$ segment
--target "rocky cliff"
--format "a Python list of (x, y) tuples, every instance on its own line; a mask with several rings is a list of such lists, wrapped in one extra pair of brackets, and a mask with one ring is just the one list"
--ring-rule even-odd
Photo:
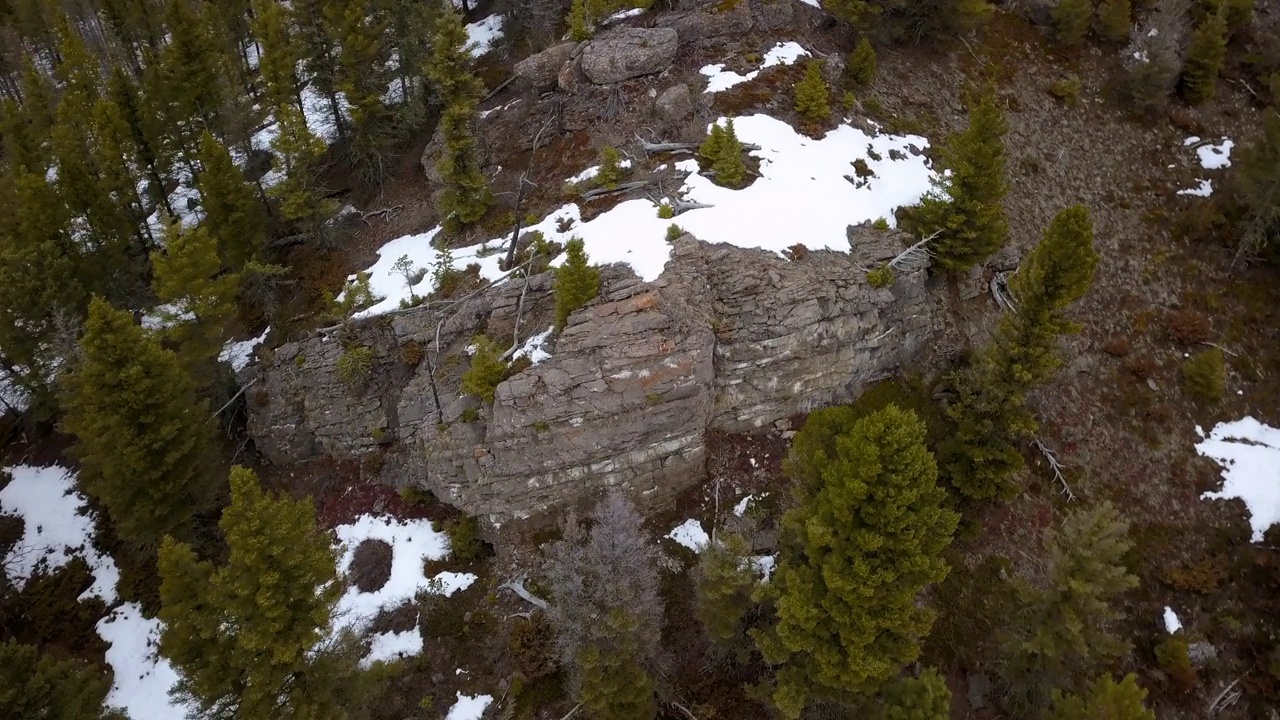
[[(323, 454), (344, 457), (383, 457), (381, 476), (392, 484), (425, 486), (446, 502), (498, 524), (537, 516), (550, 507), (573, 502), (604, 486), (622, 485), (652, 505), (664, 502), (702, 477), (706, 431), (745, 431), (857, 395), (867, 383), (887, 376), (922, 350), (942, 324), (942, 293), (932, 292), (924, 270), (899, 275), (890, 287), (877, 289), (866, 282), (864, 273), (903, 246), (896, 234), (850, 228), (855, 253), (811, 252), (789, 261), (770, 252), (703, 243), (687, 236), (676, 242), (664, 273), (653, 283), (640, 282), (625, 266), (605, 267), (600, 297), (573, 315), (547, 358), (500, 383), (493, 405), (482, 405), (458, 390), (473, 336), (525, 339), (551, 325), (551, 274), (494, 286), (455, 306), (426, 306), (364, 321), (278, 348), (241, 379), (257, 379), (249, 393), (249, 430), (262, 453), (274, 463), (296, 462)], [(339, 371), (340, 357), (362, 346), (372, 349), (372, 371), (355, 379)]]

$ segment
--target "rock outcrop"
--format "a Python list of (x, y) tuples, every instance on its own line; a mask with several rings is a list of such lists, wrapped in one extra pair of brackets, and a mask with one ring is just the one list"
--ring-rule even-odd
[(647, 28), (621, 27), (606, 32), (586, 44), (582, 52), (581, 67), (587, 78), (597, 85), (608, 85), (632, 78), (661, 72), (671, 66), (674, 61), (678, 47), (678, 36), (676, 30), (669, 28)]
[[(514, 334), (523, 340), (549, 326), (553, 303), (549, 274), (495, 286), (443, 312), (426, 306), (358, 323), (332, 334), (283, 345), (240, 379), (257, 381), (248, 396), (249, 430), (262, 453), (274, 463), (290, 463), (322, 455), (382, 458), (382, 479), (395, 484), (425, 486), (443, 500), (497, 524), (541, 516), (548, 508), (575, 502), (606, 486), (622, 486), (650, 505), (661, 504), (702, 478), (707, 430), (748, 431), (818, 407), (854, 398), (867, 383), (888, 376), (921, 352), (941, 325), (943, 293), (932, 293), (924, 270), (900, 274), (890, 288), (871, 288), (858, 261), (887, 254), (902, 241), (892, 234), (861, 232), (852, 238), (867, 247), (854, 255), (818, 250), (790, 262), (770, 252), (703, 243), (687, 236), (676, 242), (663, 275), (651, 283), (642, 282), (624, 266), (604, 267), (601, 296), (571, 317), (548, 359), (512, 375), (497, 387), (494, 404), (484, 407), (458, 390), (468, 346), (480, 331), (509, 343)], [(372, 348), (376, 360), (366, 383), (339, 378), (339, 358), (357, 345)]]
[[(747, 0), (736, 0), (736, 2), (724, 2), (724, 0), (702, 0), (695, 9), (678, 11), (660, 16), (657, 21), (658, 26), (676, 29), (682, 42), (695, 42), (709, 38), (747, 34), (751, 30), (755, 20), (751, 5)], [(687, 4), (682, 3), (682, 8)]]
[(580, 43), (574, 42), (566, 42), (552, 47), (523, 59), (515, 64), (514, 69), (516, 75), (530, 83), (535, 90), (549, 90), (555, 88), (561, 68), (572, 59)]
[(691, 92), (687, 84), (682, 83), (669, 88), (658, 95), (655, 101), (655, 110), (662, 117), (670, 121), (678, 121), (687, 117), (693, 112), (694, 106)]

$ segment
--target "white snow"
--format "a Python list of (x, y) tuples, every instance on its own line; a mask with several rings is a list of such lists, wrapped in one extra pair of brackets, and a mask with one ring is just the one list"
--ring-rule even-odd
[(762, 579), (767, 582), (770, 578), (776, 566), (776, 558), (771, 555), (754, 556), (751, 561), (753, 568), (762, 575)]
[(1212, 181), (1207, 179), (1200, 179), (1198, 185), (1193, 188), (1178, 190), (1176, 195), (1183, 195), (1201, 197), (1208, 197), (1212, 195), (1213, 190), (1212, 185)]
[[(581, 172), (567, 179), (565, 184), (575, 185), (595, 178), (601, 170), (601, 166), (595, 165), (587, 168)], [(624, 159), (619, 162), (619, 168), (628, 169), (633, 165), (631, 159)]]
[(81, 600), (96, 596), (109, 605), (116, 603), (116, 588), (120, 575), (113, 558), (100, 553), (93, 544), (94, 518), (88, 511), (87, 500), (75, 487), (75, 476), (71, 471), (57, 466), (43, 467), (21, 465), (4, 468), (14, 478), (0, 493), (0, 512), (21, 517), (24, 521), (23, 536), (3, 560), (19, 589), (39, 570), (52, 571), (64, 566), (75, 556), (82, 557), (89, 566), (94, 578), (93, 584), (80, 595)]
[(1230, 155), (1235, 143), (1231, 139), (1225, 138), (1218, 144), (1208, 143), (1198, 146), (1196, 150), (1201, 167), (1210, 170), (1222, 169), (1231, 166)]
[(1185, 147), (1189, 147), (1193, 146), (1202, 139), (1198, 136), (1190, 136), (1184, 139), (1183, 144)]
[(1260, 542), (1269, 527), (1280, 522), (1280, 431), (1251, 417), (1246, 417), (1238, 421), (1220, 423), (1214, 427), (1209, 436), (1195, 446), (1198, 453), (1221, 464), (1224, 481), (1222, 491), (1202, 493), (1202, 499), (1241, 499), (1249, 512), (1253, 542)]
[[(337, 626), (362, 631), (381, 611), (394, 609), (414, 599), (420, 591), (448, 596), (471, 585), (478, 578), (468, 573), (443, 572), (430, 579), (424, 572), (424, 561), (441, 559), (448, 554), (448, 540), (444, 534), (435, 530), (428, 520), (402, 520), (382, 515), (364, 515), (352, 523), (334, 528), (342, 551), (337, 565), (339, 573), (346, 573), (350, 568), (357, 546), (366, 539), (382, 540), (390, 545), (393, 553), (390, 575), (383, 587), (373, 593), (366, 593), (353, 586), (339, 599), (335, 613)], [(395, 638), (384, 634), (373, 638), (373, 647), (365, 663), (421, 651), (421, 642), (398, 634)], [(415, 626), (409, 633), (419, 632)]]
[(377, 662), (388, 662), (411, 656), (416, 656), (422, 652), (424, 645), (420, 630), (417, 626), (409, 630), (401, 632), (388, 632), (375, 634), (370, 637), (370, 651), (361, 661), (362, 667), (368, 667)]
[(155, 653), (161, 631), (161, 622), (157, 619), (144, 619), (139, 604), (130, 602), (121, 606), (97, 624), (98, 635), (109, 645), (105, 655), (106, 662), (113, 668), (113, 684), (105, 700), (106, 705), (123, 709), (131, 720), (183, 720), (194, 710), (174, 701), (169, 695), (169, 690), (178, 678), (170, 663)]
[(1174, 611), (1171, 607), (1167, 606), (1164, 608), (1163, 619), (1165, 627), (1168, 633), (1172, 634), (1177, 632), (1182, 628), (1182, 624)]
[(710, 539), (699, 521), (695, 519), (689, 519), (672, 530), (666, 537), (691, 550), (698, 552), (709, 544)]
[(467, 25), (466, 29), (469, 37), (468, 48), (472, 57), (477, 58), (489, 52), (493, 47), (504, 35), (503, 27), (504, 21), (501, 15), (496, 14), (487, 17), (482, 20)]
[(248, 366), (252, 358), (253, 352), (266, 338), (270, 331), (269, 327), (258, 337), (243, 341), (233, 341), (226, 344), (219, 355), (219, 361), (228, 363), (234, 371), (238, 372)]
[(708, 86), (703, 93), (710, 94), (724, 91), (734, 86), (756, 79), (762, 70), (779, 65), (792, 65), (799, 57), (808, 56), (809, 52), (797, 43), (793, 42), (778, 43), (766, 54), (759, 68), (744, 75), (725, 69), (724, 63), (708, 65), (700, 69), (700, 73), (708, 78)]
[(634, 8), (620, 11), (609, 16), (602, 21), (601, 26), (607, 26), (616, 22), (641, 15), (645, 12), (645, 8)]
[(547, 342), (550, 336), (554, 332), (554, 327), (548, 327), (546, 330), (529, 338), (514, 355), (516, 357), (524, 356), (529, 358), (532, 363), (536, 365), (550, 358), (550, 352), (546, 351)]
[(196, 320), (194, 313), (184, 308), (178, 303), (171, 303), (156, 306), (145, 313), (141, 319), (141, 327), (150, 330), (163, 330), (178, 324)]
[(458, 692), (456, 702), (445, 717), (445, 720), (480, 720), (486, 708), (492, 703), (493, 699), (491, 695), (468, 696)]
[(734, 515), (740, 517), (744, 515), (751, 502), (756, 497), (753, 495), (748, 495), (743, 498), (734, 506), (733, 511)]
[[(309, 130), (329, 144), (335, 142), (338, 136), (337, 129), (334, 119), (332, 105), (329, 98), (319, 91), (312, 83), (308, 83), (301, 92), (304, 117)], [(345, 120), (349, 117), (350, 106), (343, 93), (339, 92), (336, 95), (339, 112)]]
[[(933, 174), (923, 153), (929, 142), (921, 136), (872, 135), (843, 124), (818, 141), (800, 134), (784, 122), (761, 114), (737, 118), (734, 125), (741, 142), (759, 145), (760, 177), (746, 188), (736, 190), (719, 187), (697, 172), (696, 160), (676, 162), (676, 169), (690, 173), (678, 192), (686, 200), (712, 205), (682, 213), (675, 222), (705, 242), (781, 251), (799, 242), (809, 248), (848, 251), (846, 226), (883, 217), (892, 220), (896, 208), (918, 202), (932, 187)], [(672, 247), (664, 240), (669, 221), (657, 217), (657, 208), (647, 199), (627, 200), (585, 223), (577, 203), (565, 204), (525, 231), (541, 231), (547, 240), (562, 243), (575, 236), (581, 238), (593, 264), (626, 263), (645, 281), (654, 281), (664, 270)], [(402, 276), (391, 270), (398, 257), (408, 254), (416, 266), (430, 268), (440, 255), (429, 243), (440, 230), (439, 226), (426, 232), (394, 239), (378, 251), (379, 260), (368, 269), (371, 291), (381, 300), (357, 315), (370, 316), (396, 309), (410, 292)], [(491, 252), (494, 243), (504, 245), (507, 239), (500, 238), (452, 251), (453, 267), (460, 269), (477, 262), (482, 277), (493, 282), (505, 277), (498, 264), (503, 254)], [(858, 188), (845, 177), (854, 177), (853, 161), (861, 159), (874, 174)], [(419, 297), (431, 292), (430, 275), (412, 289)], [(904, 159), (893, 160), (889, 152), (901, 153)], [(551, 264), (563, 263), (563, 256)]]

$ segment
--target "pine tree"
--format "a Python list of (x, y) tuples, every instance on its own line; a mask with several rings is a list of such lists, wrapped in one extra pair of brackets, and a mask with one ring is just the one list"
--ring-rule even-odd
[(199, 560), (192, 548), (167, 537), (159, 552), (162, 633), (159, 650), (180, 673), (176, 693), (194, 703), (203, 717), (216, 719), (284, 717), (336, 719), (345, 717), (336, 689), (358, 673), (349, 665), (337, 675), (324, 661), (333, 646), (322, 643), (330, 629), (336, 602), (343, 588), (336, 580), (335, 555), (326, 533), (317, 524), (311, 499), (295, 500), (264, 493), (253, 471), (237, 466), (230, 473), (231, 502), (219, 522), (229, 550), (224, 565)]
[(1130, 673), (1118, 684), (1108, 675), (1094, 682), (1083, 697), (1063, 695), (1055, 690), (1051, 720), (1156, 720), (1155, 714), (1143, 705), (1148, 692), (1137, 684), (1136, 676)]
[(170, 30), (170, 41), (163, 49), (160, 65), (163, 75), (165, 104), (168, 120), (182, 139), (182, 148), (189, 160), (197, 146), (200, 131), (207, 129), (221, 134), (225, 132), (222, 114), (224, 105), (230, 97), (223, 70), (229, 58), (217, 41), (207, 18), (186, 0), (169, 0), (166, 10), (166, 25)]
[(921, 673), (918, 678), (908, 677), (899, 679), (893, 682), (885, 689), (883, 709), (878, 720), (947, 720), (951, 717), (950, 708), (951, 694), (944, 680), (935, 669), (930, 668)]
[(754, 606), (752, 596), (756, 583), (756, 574), (750, 565), (751, 560), (746, 542), (738, 535), (727, 535), (708, 545), (701, 551), (694, 572), (694, 587), (697, 600), (697, 614), (712, 645), (720, 651), (732, 653), (741, 649), (746, 638), (744, 620)]
[(1132, 25), (1132, 8), (1130, 0), (1102, 0), (1098, 8), (1097, 23), (1097, 31), (1102, 38), (1110, 42), (1121, 42), (1128, 39)]
[[(135, 241), (135, 256), (148, 252), (152, 243), (149, 226), (144, 222), (147, 215), (142, 199), (138, 192), (139, 179), (135, 172), (133, 159), (138, 155), (129, 126), (119, 106), (109, 97), (98, 98), (93, 109), (92, 126), (96, 140), (94, 161), (97, 168), (100, 189), (99, 196), (108, 199), (107, 211), (112, 215), (111, 225), (121, 233), (132, 227)], [(136, 274), (141, 269), (135, 261), (130, 269)]]
[(201, 136), (197, 158), (202, 170), (195, 180), (205, 215), (205, 225), (217, 240), (218, 255), (227, 266), (237, 271), (260, 253), (266, 235), (267, 221), (265, 210), (253, 189), (235, 163), (227, 149), (207, 130)]
[(796, 111), (806, 123), (817, 124), (826, 121), (831, 114), (829, 89), (822, 75), (822, 62), (814, 60), (807, 63), (804, 76), (795, 86), (794, 90)]
[[(290, 3), (293, 21), (311, 86), (327, 100), (330, 108), (331, 121), (339, 139), (346, 138), (346, 121), (338, 95), (338, 51), (334, 34), (327, 21), (326, 8), (334, 0), (297, 0)], [(312, 127), (313, 132), (320, 130)]]
[(238, 280), (235, 274), (224, 274), (213, 234), (203, 225), (186, 230), (177, 222), (167, 228), (164, 252), (153, 253), (151, 259), (154, 270), (153, 287), (158, 299), (172, 308), (171, 324), (166, 330), (185, 366), (199, 379), (204, 380), (210, 363), (215, 361), (228, 336), (227, 324), (236, 312), (235, 298)]
[(280, 203), (280, 213), (287, 219), (300, 224), (305, 232), (319, 233), (325, 221), (337, 212), (336, 203), (323, 197), (316, 178), (316, 164), (325, 151), (325, 143), (308, 128), (303, 113), (291, 105), (283, 105), (276, 108), (278, 132), (270, 145), (283, 165), (284, 178), (269, 189), (268, 194)]
[(584, 42), (590, 39), (592, 35), (587, 17), (586, 0), (572, 0), (567, 22), (571, 39), (578, 42)]
[(1256, 0), (1225, 0), (1223, 8), (1225, 22), (1226, 22), (1228, 38), (1234, 37), (1244, 30), (1252, 23)]
[(618, 183), (624, 178), (625, 170), (621, 164), (620, 152), (612, 146), (605, 146), (601, 151), (602, 164), (595, 178), (600, 186), (609, 189), (616, 188)]
[(172, 353), (162, 348), (158, 340), (136, 325), (130, 312), (115, 309), (99, 297), (90, 303), (81, 346), (82, 360), (64, 379), (66, 390), (64, 428), (78, 439), (74, 451), (81, 463), (81, 479), (87, 491), (105, 506), (119, 535), (148, 547), (155, 546), (164, 535), (183, 533), (193, 515), (206, 507), (209, 490), (207, 463), (211, 428), (207, 404), (196, 399), (195, 386)]
[(877, 60), (875, 51), (867, 37), (863, 36), (850, 54), (846, 69), (847, 76), (856, 85), (864, 88), (870, 86), (874, 80), (877, 68)]
[(1248, 253), (1280, 249), (1280, 111), (1273, 108), (1264, 112), (1260, 136), (1241, 152), (1235, 182), (1235, 195), (1243, 207), (1245, 216), (1241, 224), (1241, 252)]
[(877, 17), (882, 10), (878, 4), (864, 0), (828, 0), (823, 4), (823, 8), (838, 20), (853, 26), (861, 26), (867, 20)]
[(17, 720), (108, 720), (119, 716), (104, 709), (102, 702), (111, 684), (98, 669), (68, 660), (58, 660), (32, 646), (7, 641), (0, 644), (0, 716)]
[(348, 101), (352, 128), (348, 153), (366, 181), (376, 184), (385, 177), (386, 170), (381, 163), (389, 139), (387, 122), (391, 114), (383, 101), (390, 79), (386, 66), (389, 56), (386, 40), (386, 25), (371, 0), (345, 0), (325, 3), (326, 20), (338, 49), (335, 84)]
[(416, 0), (379, 0), (383, 15), (387, 18), (391, 47), (397, 59), (396, 74), (404, 100), (399, 115), (409, 125), (419, 122), (425, 95), (421, 75), (421, 71), (430, 56), (432, 39), (437, 18), (442, 8), (441, 4)]
[(710, 125), (707, 138), (703, 142), (699, 148), (699, 155), (709, 163), (715, 163), (722, 155), (721, 149), (724, 143), (725, 137), (725, 127), (717, 123)]
[(936, 193), (927, 196), (921, 207), (926, 231), (939, 233), (932, 246), (937, 261), (946, 271), (963, 272), (996, 252), (1006, 243), (1007, 222), (1002, 205), (1006, 193), (1004, 136), (1008, 129), (1007, 122), (996, 101), (994, 89), (988, 87), (970, 108), (968, 129), (950, 138), (942, 153), (942, 164), (951, 173), (941, 177)]
[(54, 122), (54, 103), (49, 81), (43, 72), (36, 68), (31, 58), (27, 57), (23, 61), (22, 103), (7, 98), (0, 106), (0, 136), (3, 140), (3, 148), (10, 163), (20, 166), (28, 172), (43, 174), (49, 165), (49, 154), (45, 146)]
[(483, 217), (492, 202), (492, 194), (481, 170), (478, 148), (473, 129), (477, 115), (478, 101), (484, 85), (469, 70), (470, 57), (466, 51), (468, 37), (461, 17), (455, 12), (443, 12), (437, 24), (432, 59), (426, 72), (446, 106), (440, 122), (440, 130), (445, 146), (437, 166), (444, 181), (437, 209), (447, 231), (455, 232)]
[(1182, 79), (1184, 96), (1188, 102), (1194, 105), (1206, 102), (1214, 96), (1216, 89), (1216, 80), (1226, 55), (1227, 27), (1223, 12), (1219, 11), (1207, 15), (1198, 25), (1192, 35), (1184, 66)]
[(636, 649), (627, 640), (634, 635), (634, 621), (619, 609), (614, 609), (604, 621), (608, 634), (617, 637), (619, 641), (584, 647), (578, 661), (580, 690), (579, 695), (586, 716), (598, 720), (653, 720), (657, 715), (650, 676), (638, 660)]
[(713, 141), (709, 139), (713, 144), (713, 148), (716, 153), (711, 168), (716, 182), (722, 186), (734, 188), (742, 186), (746, 179), (746, 169), (743, 159), (744, 149), (737, 136), (732, 119), (727, 119), (719, 138)]
[(1127, 643), (1110, 630), (1121, 615), (1113, 600), (1138, 585), (1138, 579), (1129, 573), (1122, 559), (1133, 545), (1127, 536), (1128, 525), (1108, 502), (1069, 514), (1059, 531), (1049, 537), (1049, 587), (1037, 588), (1024, 581), (1015, 581), (1015, 591), (1022, 616), (1013, 619), (1004, 642), (1005, 661), (1000, 672), (1011, 689), (1015, 709), (1046, 707), (1052, 689), (1075, 690), (1085, 678), (1126, 651)]
[(1071, 47), (1078, 46), (1083, 43), (1091, 23), (1093, 12), (1092, 0), (1059, 0), (1051, 12), (1056, 38), (1062, 44)]
[(508, 365), (501, 359), (502, 349), (493, 340), (483, 335), (473, 338), (474, 351), (468, 368), (463, 374), (461, 380), (461, 389), (463, 393), (472, 395), (487, 403), (493, 403), (497, 385), (504, 379)]
[[(934, 613), (917, 602), (921, 589), (946, 577), (949, 567), (939, 555), (952, 539), (959, 515), (944, 508), (945, 492), (936, 485), (936, 465), (924, 444), (925, 428), (915, 415), (890, 406), (851, 424), (820, 421), (811, 431), (807, 423), (797, 437), (797, 447), (818, 449), (809, 457), (790, 455), (787, 470), (796, 482), (795, 504), (783, 518), (778, 567), (764, 594), (775, 602), (778, 623), (770, 632), (755, 634), (766, 661), (779, 666), (774, 701), (785, 718), (798, 718), (811, 700), (843, 700), (869, 693), (919, 655), (919, 642), (932, 625)], [(828, 434), (828, 438), (799, 438), (809, 433)]]
[(570, 238), (566, 245), (566, 259), (563, 265), (556, 269), (554, 289), (555, 299), (555, 327), (559, 330), (563, 330), (567, 323), (569, 316), (598, 295), (600, 283), (600, 270), (590, 264), (581, 238)]
[[(149, 181), (148, 194), (150, 200), (160, 205), (169, 216), (173, 216), (174, 212), (165, 189), (165, 181), (171, 166), (171, 158), (164, 144), (165, 133), (163, 120), (150, 104), (148, 99), (141, 94), (134, 80), (118, 67), (113, 70), (109, 86), (110, 98), (128, 127), (135, 153), (135, 158)], [(153, 72), (149, 67), (147, 73)]]
[(945, 479), (966, 498), (1010, 497), (1018, 491), (1010, 478), (1024, 466), (1019, 447), (1038, 427), (1024, 402), (1029, 391), (1048, 380), (1062, 363), (1057, 354), (1059, 335), (1078, 331), (1078, 326), (1063, 316), (1064, 309), (1087, 293), (1099, 257), (1093, 248), (1093, 233), (1087, 209), (1078, 205), (1058, 212), (1041, 240), (1024, 261), (1009, 285), (1016, 311), (1002, 317), (993, 340), (970, 367), (957, 374), (953, 380), (956, 396), (945, 409), (955, 428), (941, 449), (941, 462)]
[(299, 111), (304, 111), (297, 79), (297, 65), (302, 59), (302, 47), (290, 24), (288, 9), (276, 0), (254, 0), (252, 30), (260, 48), (258, 69), (263, 81), (263, 101), (265, 106), (274, 110), (283, 106), (296, 105)]

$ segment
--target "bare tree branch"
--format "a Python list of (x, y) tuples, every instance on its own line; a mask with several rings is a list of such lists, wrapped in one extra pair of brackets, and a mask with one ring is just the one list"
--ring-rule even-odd
[(534, 595), (524, 588), (523, 584), (523, 580), (515, 580), (502, 584), (499, 589), (508, 589), (527, 602), (545, 611), (548, 609), (548, 603), (544, 600)]
[(992, 278), (990, 284), (990, 288), (992, 295), (999, 307), (1005, 310), (1016, 313), (1017, 309), (1016, 305), (1008, 288), (1007, 279), (1007, 273), (1003, 272), (997, 272)]
[(1048, 463), (1056, 481), (1061, 484), (1060, 494), (1064, 495), (1069, 503), (1076, 499), (1074, 494), (1066, 480), (1062, 471), (1063, 466), (1058, 459), (1056, 453), (1047, 447), (1038, 437), (1033, 443)]
[(583, 200), (589, 200), (597, 198), (626, 192), (645, 187), (650, 184), (646, 181), (630, 181), (632, 182), (621, 183), (612, 188), (598, 187), (581, 193), (580, 198)]
[(933, 254), (927, 245), (939, 235), (941, 231), (937, 231), (909, 247), (893, 259), (889, 261), (888, 266), (895, 270), (906, 272), (922, 269), (927, 266)]

